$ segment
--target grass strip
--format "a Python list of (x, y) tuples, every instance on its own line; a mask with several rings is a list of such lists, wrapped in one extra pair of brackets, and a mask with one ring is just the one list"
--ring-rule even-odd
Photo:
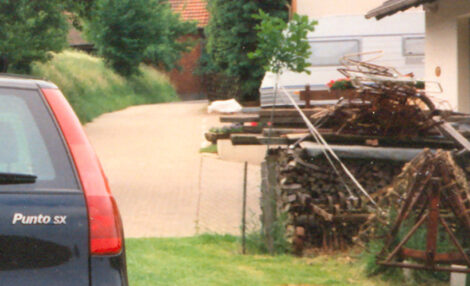
[(103, 60), (85, 53), (70, 50), (57, 54), (53, 54), (53, 59), (45, 63), (34, 63), (31, 74), (52, 81), (60, 88), (69, 101), (83, 124), (91, 121), (101, 114), (118, 110), (134, 105), (178, 101), (178, 96), (166, 76), (149, 66), (141, 65), (140, 70), (140, 75), (129, 78), (121, 77), (105, 65)]
[(287, 255), (272, 256), (266, 255), (240, 255), (240, 244), (237, 237), (216, 235), (203, 235), (189, 238), (152, 238), (126, 239), (128, 268), (131, 285), (137, 286), (162, 285), (295, 285), (394, 285), (376, 278), (368, 278), (364, 273), (364, 262), (360, 259), (356, 259), (344, 254), (320, 255), (313, 258), (299, 258)]

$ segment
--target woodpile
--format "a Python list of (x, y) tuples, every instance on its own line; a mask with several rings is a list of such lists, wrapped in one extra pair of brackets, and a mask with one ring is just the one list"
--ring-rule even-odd
[[(280, 213), (288, 213), (286, 225), (290, 239), (295, 244), (296, 252), (300, 252), (304, 248), (345, 249), (353, 243), (353, 239), (358, 233), (363, 223), (367, 221), (374, 213), (374, 209), (353, 185), (349, 186), (347, 190), (340, 176), (335, 173), (330, 164), (324, 157), (313, 158), (299, 148), (294, 150), (280, 149), (276, 150), (279, 167), (277, 177), (280, 190)], [(362, 184), (372, 195), (391, 183), (393, 178), (400, 172), (403, 162), (393, 162), (382, 160), (352, 159), (343, 161)]]
[[(391, 196), (393, 187), (389, 187), (406, 162), (410, 161), (425, 148), (451, 150), (461, 149), (470, 155), (470, 143), (465, 137), (470, 137), (470, 115), (439, 110), (426, 95), (422, 86), (411, 77), (403, 76), (396, 77), (397, 72), (390, 68), (352, 60), (341, 72), (351, 80), (356, 88), (354, 95), (341, 100), (336, 105), (308, 107), (302, 110), (306, 118), (301, 117), (298, 110), (291, 108), (262, 109), (256, 114), (222, 117), (221, 122), (240, 122), (248, 129), (241, 134), (231, 134), (233, 145), (246, 144), (289, 145), (275, 149), (270, 149), (262, 168), (263, 181), (261, 202), (263, 231), (267, 236), (266, 245), (271, 250), (274, 244), (273, 230), (277, 222), (282, 220), (296, 252), (301, 253), (304, 248), (321, 248), (326, 250), (345, 249), (362, 237), (367, 240), (371, 233), (371, 222), (382, 221), (380, 204), (386, 211), (391, 205), (383, 203), (397, 198)], [(323, 154), (312, 154), (306, 143), (321, 145), (322, 151), (334, 145), (339, 157), (332, 160)], [(312, 135), (323, 137), (327, 144)], [(414, 181), (409, 175), (405, 180)]]

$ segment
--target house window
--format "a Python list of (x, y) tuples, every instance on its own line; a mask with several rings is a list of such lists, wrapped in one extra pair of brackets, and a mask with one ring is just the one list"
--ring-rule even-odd
[[(360, 40), (332, 40), (330, 41), (315, 41), (310, 43), (311, 49), (312, 55), (311, 53), (310, 61), (313, 66), (336, 66), (341, 65), (340, 61), (343, 56), (350, 54), (355, 54), (360, 53)], [(355, 59), (359, 60), (360, 58), (358, 55)]]
[(425, 38), (423, 37), (405, 37), (407, 38), (403, 38), (403, 52), (404, 56), (424, 56), (425, 50)]

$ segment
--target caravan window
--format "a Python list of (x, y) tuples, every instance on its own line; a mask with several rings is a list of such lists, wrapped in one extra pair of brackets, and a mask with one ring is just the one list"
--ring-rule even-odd
[[(335, 66), (340, 65), (340, 60), (344, 55), (360, 53), (360, 40), (332, 40), (330, 41), (316, 41), (310, 43), (312, 53), (310, 59), (312, 66)], [(359, 55), (356, 59), (360, 60)]]
[(425, 38), (423, 37), (405, 37), (407, 38), (403, 38), (403, 52), (404, 56), (424, 56), (425, 50)]

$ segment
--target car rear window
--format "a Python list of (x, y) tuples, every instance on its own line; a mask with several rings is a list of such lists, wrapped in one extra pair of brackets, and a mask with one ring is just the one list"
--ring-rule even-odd
[(14, 173), (29, 174), (37, 176), (36, 184), (0, 185), (0, 191), (11, 190), (75, 190), (79, 187), (68, 154), (61, 136), (49, 110), (46, 106), (41, 94), (36, 90), (29, 90), (5, 88), (0, 88), (0, 173)]

